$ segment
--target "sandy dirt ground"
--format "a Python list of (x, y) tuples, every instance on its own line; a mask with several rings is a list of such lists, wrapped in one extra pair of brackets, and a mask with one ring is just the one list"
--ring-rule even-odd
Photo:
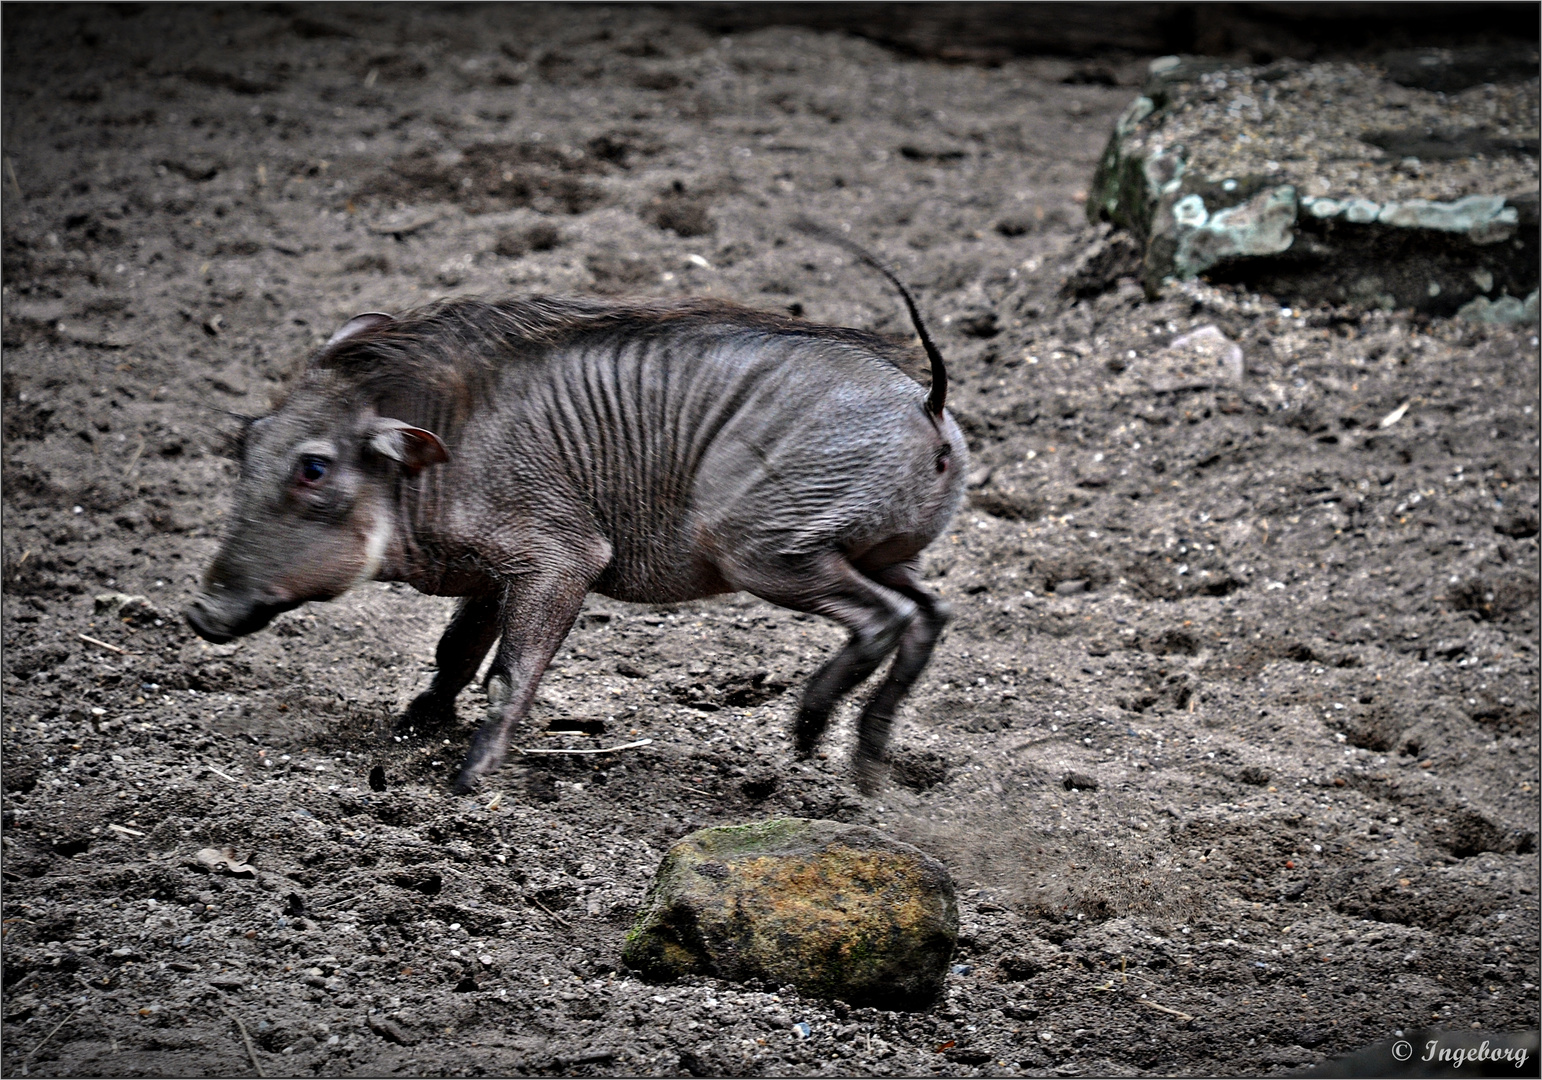
[[(1509, 1032), (1538, 1026), (1538, 379), (1536, 330), (1329, 310), (1291, 311), (1270, 298), (1194, 283), (1148, 303), (1135, 284), (1085, 265), (1100, 243), (1081, 206), (1097, 156), (1149, 57), (949, 64), (900, 55), (858, 38), (776, 27), (719, 38), (644, 8), (173, 8), (8, 7), (4, 13), (4, 1064), (7, 1075), (444, 1075), (914, 1075), (1283, 1073), (1416, 1027)], [(968, 504), (925, 559), (925, 576), (957, 614), (896, 730), (890, 785), (865, 799), (848, 779), (849, 711), (807, 765), (788, 752), (799, 684), (843, 639), (835, 626), (742, 597), (653, 609), (592, 598), (516, 738), (526, 748), (644, 746), (601, 755), (526, 757), (470, 798), (447, 793), (483, 696), (468, 689), (454, 736), (431, 744), (381, 735), (426, 681), (451, 602), (376, 582), (225, 647), (198, 641), (180, 617), (224, 524), (238, 414), (260, 414), (312, 350), (349, 316), (468, 293), (711, 294), (830, 322), (908, 335), (904, 313), (881, 279), (788, 227), (799, 213), (842, 224), (913, 283), (956, 379), (950, 400), (975, 457)], [(621, 940), (662, 851), (690, 829), (780, 814), (860, 821), (926, 848), (956, 875), (963, 923), (956, 963), (935, 1009), (897, 1013), (811, 1000), (781, 986), (642, 983), (619, 962)], [(1211, 325), (1243, 347), (1241, 381), (1167, 379), (1169, 341)]]

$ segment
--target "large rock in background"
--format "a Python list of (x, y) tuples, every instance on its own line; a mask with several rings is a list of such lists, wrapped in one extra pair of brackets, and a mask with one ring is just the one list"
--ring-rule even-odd
[(1509, 321), (1535, 317), (1538, 279), (1538, 84), (1534, 48), (1529, 49), (1529, 79), (1499, 84), (1488, 82), (1457, 92), (1428, 88), (1517, 71), (1503, 59), (1515, 51), (1395, 53), (1384, 69), (1363, 64), (1282, 62), (1245, 68), (1221, 60), (1168, 57), (1152, 63), (1152, 78), (1118, 122), (1096, 172), (1086, 207), (1091, 221), (1110, 221), (1134, 234), (1144, 286), (1153, 296), (1168, 277), (1241, 282), (1286, 302), (1348, 304)]
[(699, 973), (736, 981), (758, 978), (777, 985), (792, 984), (804, 993), (866, 1005), (901, 1008), (926, 1006), (940, 991), (957, 937), (958, 919), (954, 887), (944, 866), (917, 849), (866, 827), (830, 821), (789, 818), (700, 830), (674, 845), (657, 871), (623, 951), (624, 962), (648, 979), (666, 980)]
[[(665, 3), (659, 5), (719, 33), (776, 25), (800, 25), (819, 30), (839, 30), (863, 36), (910, 54), (987, 61), (1016, 56), (1060, 55), (1105, 58), (1117, 53), (1153, 55), (1178, 52), (1244, 56), (1257, 63), (1288, 56), (1314, 60), (1387, 49), (1464, 44), (1484, 48), (1511, 40), (1535, 42), (1536, 9), (1521, 3), (1477, 3), (1297, 2), (1290, 0), (1255, 0), (1247, 3), (1118, 1), (1093, 4), (982, 0), (968, 3), (940, 2)], [(1486, 74), (1463, 85), (1494, 79)]]

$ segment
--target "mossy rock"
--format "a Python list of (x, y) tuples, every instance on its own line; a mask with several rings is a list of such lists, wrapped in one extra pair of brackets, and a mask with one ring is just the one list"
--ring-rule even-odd
[(1410, 309), (1493, 322), (1535, 320), (1538, 265), (1536, 78), (1453, 99), (1420, 87), (1395, 84), (1376, 68), (1356, 64), (1283, 61), (1264, 67), (1246, 67), (1215, 59), (1169, 57), (1153, 62), (1151, 79), (1117, 122), (1090, 186), (1087, 217), (1130, 231), (1142, 251), (1141, 278), (1149, 295), (1156, 296), (1168, 278), (1236, 282), (1288, 302)]
[(668, 980), (699, 973), (738, 982), (756, 978), (775, 985), (792, 984), (804, 993), (869, 1006), (919, 1009), (934, 1000), (941, 989), (957, 938), (958, 918), (954, 886), (945, 868), (932, 857), (869, 828), (829, 821), (786, 818), (696, 831), (672, 847), (656, 873), (622, 952), (624, 963), (647, 979)]

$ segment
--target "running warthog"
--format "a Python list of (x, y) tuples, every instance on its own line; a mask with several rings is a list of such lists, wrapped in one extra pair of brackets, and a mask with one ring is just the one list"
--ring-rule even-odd
[(895, 662), (862, 713), (855, 767), (865, 791), (877, 782), (894, 712), (927, 662), (947, 616), (946, 607), (917, 582), (918, 554), (942, 532), (961, 500), (967, 468), (965, 441), (944, 407), (946, 372), (907, 293), (903, 295), (933, 369), (930, 394), (896, 366), (908, 349), (874, 333), (825, 326), (714, 300), (612, 302), (584, 299), (449, 300), (399, 317), (370, 313), (352, 319), (323, 347), (277, 410), (246, 427), (230, 527), (187, 616), (196, 632), (214, 642), (248, 634), (305, 601), (331, 599), (364, 580), (403, 581), (426, 593), (464, 598), (437, 646), (438, 673), (403, 719), (420, 728), (443, 725), (494, 641), (499, 643), (487, 680), (488, 710), (454, 786), (462, 793), (499, 765), (545, 669), (592, 590), (623, 601), (670, 604), (742, 589), (784, 607), (828, 616), (850, 629), (850, 641), (809, 680), (796, 721), (796, 750), (811, 753), (838, 701), (894, 653)]

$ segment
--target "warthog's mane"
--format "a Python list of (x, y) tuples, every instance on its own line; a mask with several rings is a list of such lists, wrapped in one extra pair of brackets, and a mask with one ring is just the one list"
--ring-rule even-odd
[(510, 365), (535, 361), (560, 348), (700, 330), (704, 333), (791, 336), (854, 346), (900, 367), (917, 361), (916, 350), (907, 343), (869, 331), (831, 326), (713, 298), (612, 301), (596, 299), (534, 296), (492, 301), (476, 297), (442, 300), (366, 329), (322, 350), (311, 362), (310, 371), (336, 373), (360, 399), (384, 414), (435, 430), (443, 438), (451, 438), (474, 411), (497, 391), (501, 375)]

